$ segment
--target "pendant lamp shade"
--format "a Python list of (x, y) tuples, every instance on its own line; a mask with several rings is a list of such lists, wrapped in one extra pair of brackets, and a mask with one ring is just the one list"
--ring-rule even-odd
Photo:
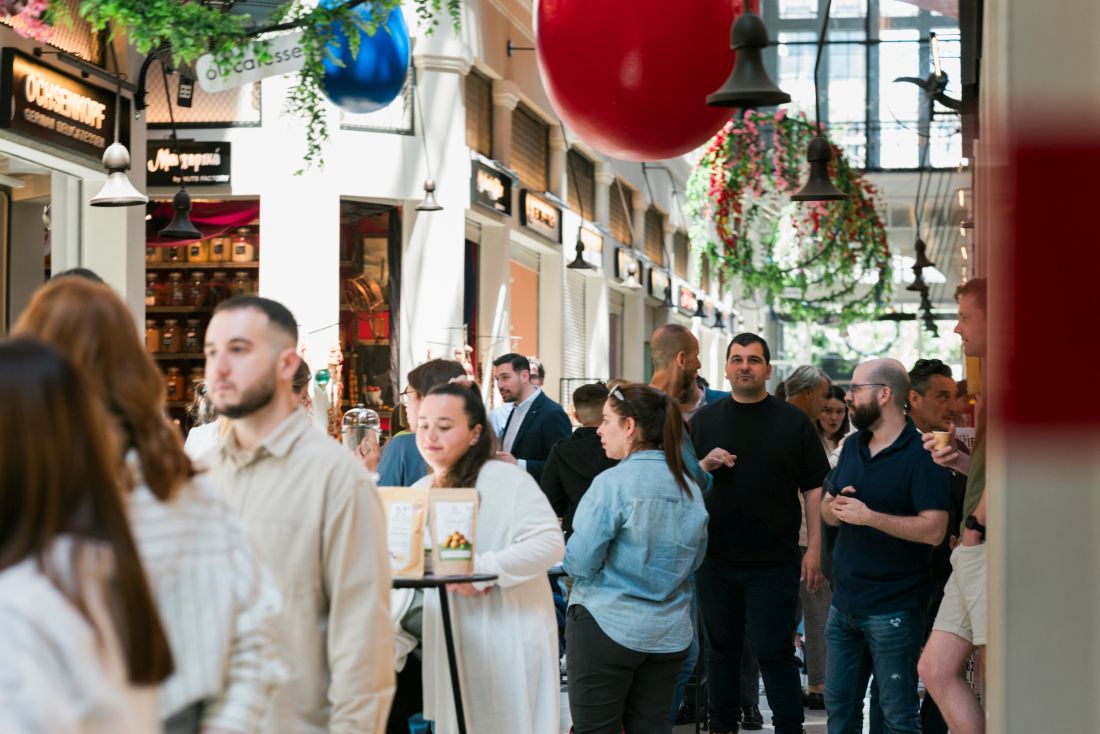
[(633, 265), (630, 269), (628, 276), (623, 282), (624, 287), (633, 290), (637, 290), (643, 287), (638, 276), (639, 269), (637, 265)]
[(138, 191), (128, 179), (126, 172), (130, 167), (131, 159), (128, 151), (122, 143), (116, 141), (105, 150), (102, 159), (104, 168), (110, 173), (101, 191), (89, 201), (92, 206), (105, 207), (134, 206), (148, 203), (148, 197)]
[(935, 267), (934, 262), (927, 257), (927, 245), (922, 239), (918, 237), (915, 243), (915, 249), (916, 257), (914, 265), (912, 266), (915, 271), (930, 267)]
[(576, 254), (574, 260), (565, 266), (569, 269), (588, 270), (594, 270), (596, 267), (584, 259), (585, 247), (579, 233), (575, 247)]
[(807, 149), (807, 158), (810, 164), (810, 171), (808, 180), (805, 186), (790, 198), (794, 201), (828, 201), (845, 200), (850, 197), (835, 187), (829, 177), (828, 166), (832, 159), (832, 147), (824, 137), (816, 136), (810, 140)]
[(441, 211), (443, 208), (436, 200), (435, 196), (436, 184), (433, 178), (427, 178), (423, 186), (425, 193), (424, 200), (416, 207), (416, 211), (429, 212)]
[(734, 66), (728, 79), (720, 89), (706, 97), (707, 104), (712, 106), (738, 108), (753, 108), (774, 106), (790, 102), (792, 98), (775, 84), (766, 71), (762, 57), (762, 52), (769, 42), (766, 25), (759, 15), (745, 11), (737, 18), (731, 29), (731, 45), (736, 53)]
[(158, 236), (164, 239), (175, 240), (192, 240), (201, 239), (203, 235), (192, 223), (189, 216), (192, 204), (191, 199), (183, 185), (175, 195), (172, 203), (174, 214), (170, 223), (163, 229), (158, 232)]
[(912, 283), (907, 286), (906, 290), (916, 292), (927, 293), (929, 289), (928, 285), (923, 281), (922, 272), (914, 268), (914, 279)]
[(697, 306), (696, 310), (693, 315), (693, 317), (704, 318), (706, 314), (705, 309), (705, 303), (702, 297), (698, 297), (697, 300)]

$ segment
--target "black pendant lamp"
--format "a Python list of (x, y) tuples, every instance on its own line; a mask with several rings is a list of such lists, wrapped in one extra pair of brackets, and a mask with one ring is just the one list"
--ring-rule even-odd
[(823, 128), (820, 109), (819, 70), (828, 27), (832, 0), (827, 0), (824, 16), (820, 33), (814, 72), (816, 119), (818, 134), (810, 140), (807, 149), (807, 158), (810, 164), (810, 174), (806, 185), (790, 198), (794, 201), (826, 201), (847, 200), (849, 196), (835, 187), (829, 177), (828, 167), (832, 159), (832, 146), (822, 134)]
[(586, 270), (596, 270), (595, 266), (584, 259), (585, 247), (581, 235), (581, 230), (578, 231), (575, 247), (575, 259), (565, 266), (569, 269)]
[(697, 297), (697, 307), (693, 317), (704, 318), (706, 314), (705, 309), (705, 303), (703, 297)]
[(179, 172), (181, 181), (179, 191), (174, 195), (172, 204), (173, 210), (173, 218), (167, 226), (158, 232), (158, 236), (164, 239), (175, 240), (188, 240), (201, 239), (203, 235), (190, 220), (189, 213), (192, 207), (191, 199), (183, 183), (183, 174), (182, 161), (178, 145), (178, 137), (169, 89), (167, 72), (162, 63), (162, 73), (166, 100), (172, 127), (172, 141), (177, 160), (180, 166)]
[(935, 267), (934, 262), (927, 257), (927, 245), (921, 238), (917, 237), (915, 244), (915, 248), (916, 258), (913, 267), (914, 271), (930, 267)]
[(923, 281), (922, 272), (921, 270), (914, 268), (914, 281), (905, 288), (909, 291), (927, 293), (929, 289), (928, 285)]
[(774, 106), (790, 102), (792, 98), (775, 84), (766, 71), (762, 57), (762, 51), (769, 43), (767, 27), (760, 16), (746, 9), (735, 21), (731, 30), (731, 46), (735, 52), (735, 62), (730, 75), (724, 85), (705, 99), (710, 106), (739, 108), (754, 108)]
[(712, 326), (715, 328), (721, 329), (725, 327), (725, 318), (721, 310), (714, 308), (715, 317)]

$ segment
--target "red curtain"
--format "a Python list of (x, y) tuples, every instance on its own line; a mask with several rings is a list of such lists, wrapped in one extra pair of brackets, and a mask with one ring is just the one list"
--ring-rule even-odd
[[(202, 239), (224, 235), (240, 227), (250, 224), (258, 219), (260, 208), (258, 200), (246, 201), (198, 202), (193, 203), (190, 213), (190, 220), (202, 234)], [(149, 213), (151, 217), (146, 221), (146, 246), (164, 246), (185, 244), (193, 240), (170, 240), (159, 238), (156, 233), (165, 227), (172, 219), (174, 212), (170, 202), (158, 202), (150, 205)]]

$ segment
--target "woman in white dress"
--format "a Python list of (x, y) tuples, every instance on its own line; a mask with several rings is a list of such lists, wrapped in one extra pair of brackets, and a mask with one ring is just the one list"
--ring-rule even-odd
[[(467, 731), (473, 734), (559, 734), (560, 689), (556, 617), (546, 571), (564, 557), (563, 535), (550, 504), (529, 474), (513, 465), (492, 459), (493, 437), (479, 392), (464, 384), (453, 383), (431, 389), (420, 404), (416, 434), (418, 449), (433, 472), (416, 485), (444, 488), (476, 487), (479, 501), (474, 572), (498, 576), (494, 582), (448, 587)], [(424, 606), (424, 690), (425, 718), (435, 721), (435, 734), (455, 734), (457, 728), (437, 594), (427, 593)]]
[(159, 731), (155, 686), (172, 673), (172, 655), (127, 524), (117, 468), (117, 453), (103, 413), (71, 365), (51, 347), (30, 340), (16, 339), (0, 344), (0, 530), (0, 716), (0, 730), (6, 734), (149, 734)]

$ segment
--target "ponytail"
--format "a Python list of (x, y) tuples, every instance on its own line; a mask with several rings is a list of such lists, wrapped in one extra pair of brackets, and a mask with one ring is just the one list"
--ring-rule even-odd
[(637, 384), (623, 383), (611, 390), (608, 400), (613, 411), (622, 418), (630, 417), (634, 419), (640, 433), (643, 444), (663, 450), (668, 467), (681, 490), (687, 497), (692, 496), (681, 448), (684, 431), (683, 419), (678, 403), (663, 392), (651, 387)]

